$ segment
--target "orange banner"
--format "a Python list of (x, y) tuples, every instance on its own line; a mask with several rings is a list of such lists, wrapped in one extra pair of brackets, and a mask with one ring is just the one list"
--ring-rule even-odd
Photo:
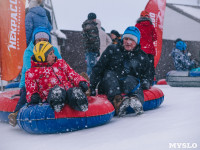
[(23, 62), (23, 54), (26, 47), (25, 25), (25, 6), (26, 0), (0, 0), (0, 52), (0, 72), (2, 76), (1, 79), (4, 80), (8, 81), (12, 80), (17, 77), (20, 72), (22, 68)]
[(155, 69), (159, 61), (162, 51), (162, 40), (163, 28), (164, 20), (164, 16), (166, 5), (166, 0), (149, 0), (148, 4), (146, 5), (145, 10), (150, 13), (150, 17), (152, 20), (152, 22), (155, 28), (157, 35), (157, 41), (154, 42), (154, 45), (156, 50), (156, 54), (154, 58), (154, 63)]

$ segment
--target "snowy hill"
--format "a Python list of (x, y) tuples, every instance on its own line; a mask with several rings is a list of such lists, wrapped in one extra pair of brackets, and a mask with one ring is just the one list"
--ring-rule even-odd
[[(143, 115), (139, 116), (130, 115), (123, 118), (113, 118), (109, 124), (101, 126), (69, 133), (45, 135), (32, 135), (23, 131), (18, 127), (13, 128), (9, 125), (4, 123), (0, 123), (0, 150), (56, 150), (64, 150), (68, 149), (73, 150), (163, 150), (176, 149), (172, 146), (177, 146), (176, 143), (189, 143), (188, 146), (196, 148), (187, 148), (190, 149), (196, 150), (200, 149), (200, 119), (198, 114), (200, 114), (200, 88), (178, 88), (161, 85), (163, 86), (157, 86), (165, 93), (165, 99), (160, 108), (150, 111), (146, 111)], [(172, 147), (169, 149), (170, 143)]]

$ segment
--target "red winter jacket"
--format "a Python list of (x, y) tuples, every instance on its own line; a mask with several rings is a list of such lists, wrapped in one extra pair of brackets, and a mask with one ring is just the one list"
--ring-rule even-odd
[(84, 78), (77, 73), (62, 59), (58, 59), (52, 66), (49, 66), (47, 63), (35, 62), (32, 60), (31, 61), (31, 68), (26, 72), (25, 77), (25, 81), (27, 96), (26, 94), (27, 102), (29, 102), (31, 101), (31, 97), (34, 93), (38, 93), (42, 99), (43, 102), (46, 101), (49, 91), (52, 88), (56, 85), (60, 85), (59, 86), (64, 88), (64, 86), (66, 90), (73, 87), (78, 87), (80, 81), (85, 81), (87, 82)]
[(135, 26), (140, 30), (141, 36), (140, 42), (141, 48), (142, 50), (148, 54), (154, 55), (154, 57), (156, 53), (155, 48), (153, 44), (153, 42), (157, 40), (157, 35), (155, 31), (155, 29), (153, 25), (148, 18), (146, 19), (142, 18), (138, 20), (136, 25)]

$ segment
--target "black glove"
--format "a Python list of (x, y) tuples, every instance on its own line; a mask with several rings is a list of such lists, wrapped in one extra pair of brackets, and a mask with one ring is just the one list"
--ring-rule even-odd
[(90, 96), (96, 96), (96, 90), (92, 88), (89, 89), (91, 89), (90, 94)]
[(30, 100), (29, 104), (38, 104), (42, 102), (42, 100), (39, 94), (38, 93), (34, 93), (31, 97), (31, 102)]
[(150, 88), (150, 83), (147, 79), (143, 79), (141, 82), (141, 86), (143, 90), (146, 90)]
[(84, 93), (88, 90), (88, 86), (87, 82), (83, 81), (81, 81), (80, 83), (79, 81), (79, 86)]
[(62, 88), (57, 85), (56, 86), (49, 90), (49, 95), (48, 93), (47, 101), (50, 105), (54, 111), (58, 112), (62, 111), (61, 110), (64, 106), (66, 102), (66, 93), (65, 89)]

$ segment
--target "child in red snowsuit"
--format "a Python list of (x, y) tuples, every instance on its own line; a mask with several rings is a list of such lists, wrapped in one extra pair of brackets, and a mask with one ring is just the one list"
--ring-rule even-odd
[(54, 54), (53, 46), (49, 43), (44, 41), (37, 43), (33, 50), (34, 54), (31, 61), (31, 68), (26, 72), (25, 83), (27, 92), (26, 99), (27, 97), (27, 102), (33, 104), (47, 101), (55, 111), (60, 112), (63, 107), (65, 103), (69, 104), (73, 108), (80, 111), (87, 111), (88, 105), (87, 98), (84, 93), (88, 90), (88, 85), (87, 80), (74, 71), (63, 59), (58, 59)]

